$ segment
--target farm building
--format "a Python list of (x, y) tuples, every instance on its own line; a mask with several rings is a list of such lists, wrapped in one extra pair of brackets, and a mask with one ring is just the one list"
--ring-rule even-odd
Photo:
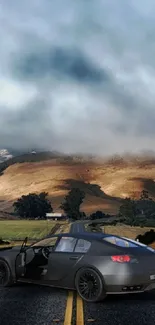
[(61, 213), (46, 213), (46, 216), (47, 220), (65, 220), (68, 218), (65, 216)]

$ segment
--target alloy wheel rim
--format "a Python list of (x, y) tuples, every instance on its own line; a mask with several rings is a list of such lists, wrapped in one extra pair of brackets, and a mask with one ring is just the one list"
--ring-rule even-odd
[(93, 272), (87, 271), (83, 273), (82, 273), (79, 280), (79, 291), (82, 297), (86, 299), (91, 300), (95, 299), (98, 295), (100, 289), (99, 282), (96, 276)]

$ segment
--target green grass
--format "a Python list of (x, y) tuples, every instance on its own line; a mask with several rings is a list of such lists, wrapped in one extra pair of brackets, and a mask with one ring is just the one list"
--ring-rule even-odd
[(2, 221), (0, 221), (0, 237), (4, 240), (23, 240), (26, 236), (30, 238), (31, 239), (39, 239), (47, 235), (51, 230), (55, 224), (55, 222), (53, 221), (48, 221), (40, 220), (42, 221), (36, 220), (8, 220)]

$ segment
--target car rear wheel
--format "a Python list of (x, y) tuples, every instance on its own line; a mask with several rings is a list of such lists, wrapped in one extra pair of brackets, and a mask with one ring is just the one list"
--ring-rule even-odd
[(0, 261), (0, 287), (4, 287), (11, 286), (13, 283), (13, 281), (10, 269), (8, 265), (5, 261), (1, 260)]
[(78, 293), (81, 297), (84, 300), (88, 302), (95, 302), (103, 300), (106, 296), (106, 292), (104, 288), (103, 281), (100, 275), (94, 270), (90, 268), (84, 268), (80, 270), (77, 273), (75, 281), (75, 285)]

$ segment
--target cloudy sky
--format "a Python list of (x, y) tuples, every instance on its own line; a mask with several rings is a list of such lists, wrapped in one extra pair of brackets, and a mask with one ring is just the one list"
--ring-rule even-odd
[(11, 147), (15, 149), (41, 148), (69, 152), (96, 153), (102, 155), (127, 152), (138, 152), (144, 149), (154, 150), (155, 143), (155, 0), (37, 0), (17, 1), (5, 0), (0, 3), (0, 148)]

